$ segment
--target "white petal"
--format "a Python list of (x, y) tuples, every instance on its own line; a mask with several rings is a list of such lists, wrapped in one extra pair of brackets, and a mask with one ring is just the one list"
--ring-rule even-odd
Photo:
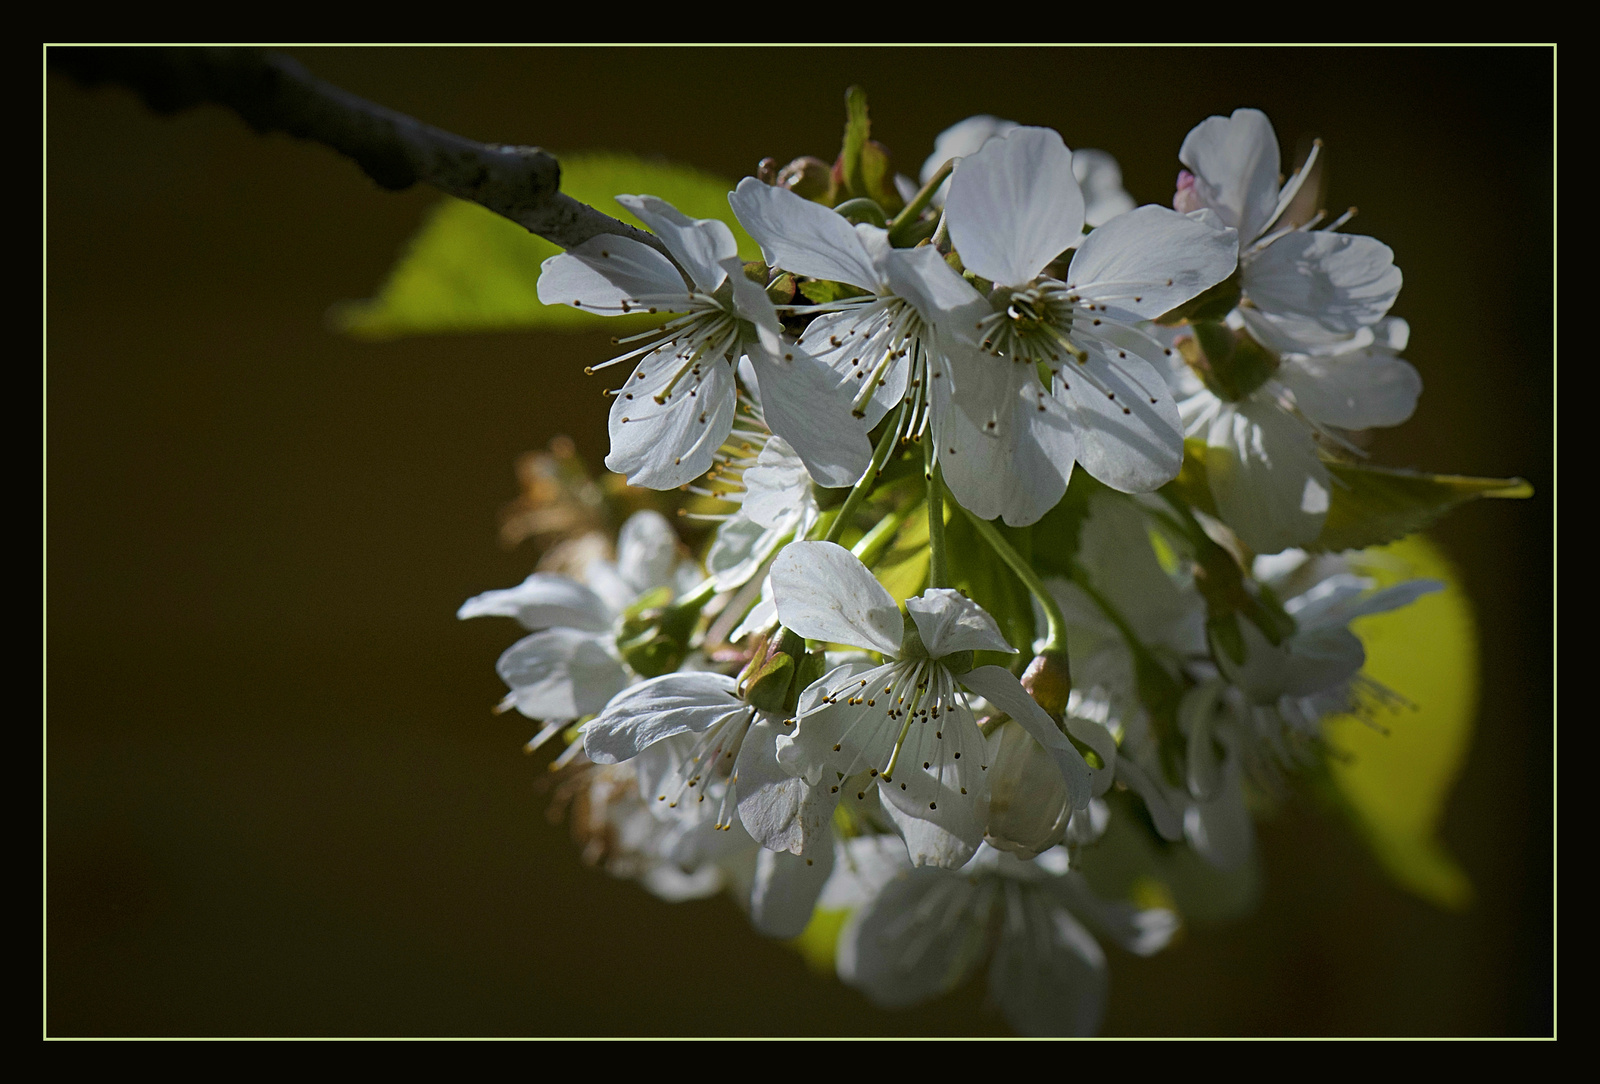
[(1060, 400), (1067, 409), (1077, 441), (1077, 460), (1093, 477), (1122, 492), (1150, 492), (1174, 478), (1182, 466), (1183, 430), (1176, 403), (1164, 379), (1147, 361), (1115, 346), (1096, 342), (1091, 345), (1086, 362), (1067, 361), (1058, 375)]
[(649, 195), (619, 195), (616, 200), (643, 221), (688, 272), (702, 292), (710, 295), (721, 285), (726, 275), (721, 261), (737, 257), (737, 243), (726, 223), (713, 219), (691, 219), (663, 200)]
[(936, 588), (906, 601), (906, 607), (930, 656), (936, 659), (962, 651), (992, 650), (1016, 654), (1017, 650), (1006, 641), (994, 620), (981, 606), (952, 589)]
[(1252, 818), (1244, 802), (1239, 780), (1241, 770), (1233, 764), (1216, 800), (1189, 806), (1185, 813), (1185, 834), (1193, 848), (1213, 866), (1226, 872), (1242, 869), (1254, 852), (1254, 835)]
[[(630, 484), (665, 490), (685, 484), (710, 468), (715, 453), (731, 431), (736, 401), (732, 367), (722, 360), (701, 360), (680, 377), (667, 396), (666, 387), (686, 365), (671, 347), (648, 354), (613, 400), (609, 421), (611, 449), (605, 461), (608, 469), (626, 476)], [(656, 395), (666, 395), (665, 402), (655, 402)]]
[(1018, 286), (1028, 283), (1054, 258), (1077, 242), (1082, 232), (1084, 200), (1072, 171), (1071, 154), (1055, 131), (1043, 128), (1018, 128), (985, 144), (978, 152), (962, 160), (953, 174), (945, 210), (952, 240), (967, 268), (999, 285)]
[(1288, 233), (1245, 260), (1241, 278), (1242, 290), (1261, 315), (1282, 334), (1314, 344), (1354, 333), (1384, 318), (1402, 286), (1402, 273), (1393, 263), (1392, 249), (1371, 237), (1314, 231)]
[(818, 898), (833, 868), (834, 851), (830, 840), (827, 846), (820, 846), (814, 857), (804, 857), (784, 851), (762, 850), (757, 857), (757, 869), (750, 899), (751, 922), (757, 930), (768, 937), (788, 939), (798, 937), (806, 927)]
[(1257, 553), (1275, 553), (1289, 547), (1313, 541), (1323, 528), (1329, 500), (1329, 477), (1304, 426), (1284, 413), (1275, 403), (1249, 399), (1221, 412), (1208, 430), (1205, 463), (1210, 486), (1222, 519)]
[(1069, 286), (1089, 301), (1099, 301), (1142, 319), (1153, 319), (1181, 305), (1230, 276), (1238, 263), (1238, 235), (1233, 229), (1217, 229), (1205, 222), (1156, 205), (1147, 205), (1115, 218), (1095, 230), (1082, 242), (1069, 267)]
[(702, 732), (751, 710), (735, 694), (735, 679), (708, 671), (665, 674), (628, 688), (612, 698), (601, 713), (583, 727), (585, 753), (596, 763), (609, 764), (631, 759), (648, 746), (677, 734)]
[(741, 745), (734, 772), (738, 790), (738, 813), (746, 831), (766, 849), (785, 851), (815, 859), (821, 853), (832, 854), (831, 818), (839, 797), (826, 787), (812, 787), (786, 770), (777, 759), (776, 740), (782, 731), (792, 731), (792, 725), (785, 727), (782, 721), (763, 713), (752, 723)]
[(975, 320), (991, 311), (988, 301), (948, 265), (937, 249), (930, 245), (906, 250), (894, 250), (885, 261), (890, 285), (895, 295), (913, 304), (926, 322), (952, 335), (965, 328), (970, 339), (971, 325)]
[(871, 461), (872, 451), (864, 421), (852, 414), (850, 390), (831, 369), (796, 345), (774, 342), (761, 351), (752, 351), (750, 356), (757, 373), (765, 419), (772, 432), (782, 437), (794, 450), (818, 484), (829, 487), (853, 486)]
[(1423, 386), (1415, 367), (1387, 351), (1377, 348), (1325, 356), (1294, 356), (1285, 358), (1275, 377), (1294, 394), (1296, 406), (1308, 417), (1320, 423), (1353, 430), (1397, 425), (1411, 417)]
[(659, 513), (651, 510), (640, 510), (625, 521), (619, 532), (617, 544), (617, 566), (619, 573), (637, 595), (661, 586), (671, 585), (678, 560), (678, 539), (667, 519)]
[[(888, 317), (890, 308), (901, 303), (895, 300), (881, 300), (838, 312), (820, 314), (807, 328), (800, 341), (801, 347), (834, 372), (854, 400), (866, 380), (871, 378), (894, 343), (893, 327)], [(888, 362), (863, 410), (862, 422), (869, 430), (903, 400), (911, 366), (909, 358), (897, 355)]]
[(962, 682), (1008, 715), (1028, 732), (1054, 759), (1067, 787), (1072, 809), (1087, 808), (1093, 790), (1090, 768), (1076, 748), (1060, 731), (1054, 722), (1023, 688), (1016, 677), (1001, 667), (991, 665), (977, 668), (960, 677)]
[[(934, 867), (946, 870), (956, 870), (967, 864), (977, 850), (983, 839), (983, 822), (965, 807), (952, 806), (946, 812), (928, 811), (925, 803), (909, 800), (886, 785), (880, 785), (880, 795), (884, 801), (884, 807), (904, 844), (913, 867)], [(928, 816), (940, 816), (941, 820), (931, 820)]]
[[(984, 405), (978, 395), (951, 390), (950, 380), (934, 380), (933, 433), (943, 476), (953, 496), (964, 507), (985, 520), (1001, 515), (1009, 526), (1031, 525), (1057, 504), (1064, 495), (1079, 445), (1072, 427), (1057, 404), (1045, 395), (1035, 376), (1023, 366), (972, 352), (968, 366), (984, 365), (1016, 382), (986, 417), (973, 418), (969, 407)], [(946, 365), (946, 376), (962, 372), (953, 365)]]
[(1137, 203), (1122, 186), (1122, 172), (1114, 156), (1102, 150), (1081, 148), (1073, 152), (1072, 163), (1073, 171), (1085, 199), (1085, 224), (1090, 227), (1097, 227), (1122, 214), (1134, 209)]
[(980, 962), (987, 947), (987, 929), (971, 907), (975, 890), (964, 878), (933, 869), (909, 871), (886, 884), (876, 898), (856, 912), (842, 930), (836, 959), (840, 979), (864, 992), (875, 1004), (885, 1007), (909, 1006), (956, 987)]
[(1186, 691), (1181, 700), (1178, 711), (1178, 725), (1185, 738), (1187, 767), (1186, 780), (1191, 795), (1200, 801), (1210, 800), (1217, 794), (1222, 782), (1223, 760), (1216, 747), (1213, 725), (1219, 696), (1224, 686), (1220, 680), (1213, 678)]
[(790, 529), (801, 514), (803, 506), (811, 502), (811, 479), (802, 461), (781, 437), (772, 437), (763, 447), (754, 465), (744, 471), (742, 478), (745, 489), (745, 496), (742, 507), (745, 514), (763, 526), (776, 529), (786, 527)]
[(495, 669), (511, 689), (517, 711), (534, 719), (573, 719), (598, 712), (628, 683), (624, 670), (608, 649), (609, 637), (555, 627), (526, 637), (502, 654)]
[(1163, 839), (1173, 842), (1183, 839), (1182, 811), (1174, 805), (1172, 793), (1157, 776), (1140, 765), (1132, 757), (1122, 756), (1117, 761), (1117, 778), (1138, 794), (1144, 802), (1152, 823)]
[(1275, 648), (1253, 623), (1241, 619), (1238, 624), (1246, 649), (1245, 663), (1239, 666), (1224, 652), (1219, 653), (1219, 664), (1228, 680), (1242, 690), (1255, 704), (1273, 704), (1285, 696), (1304, 697), (1338, 687), (1358, 673), (1365, 662), (1364, 649), (1359, 638), (1342, 626), (1314, 628), (1297, 633)]
[(796, 542), (782, 550), (774, 564), (771, 575), (778, 616), (784, 626), (809, 639), (864, 647), (892, 657), (899, 653), (903, 624), (899, 609), (892, 597), (853, 554), (832, 542)]
[[(1018, 127), (1015, 122), (988, 115), (976, 115), (965, 119), (944, 130), (935, 138), (934, 149), (925, 161), (920, 172), (920, 182), (925, 185), (945, 162), (973, 154), (989, 141)], [(942, 196), (937, 196), (935, 202), (943, 202)]]
[(668, 259), (655, 249), (633, 239), (612, 235), (597, 236), (567, 252), (545, 259), (537, 284), (538, 298), (545, 305), (566, 304), (605, 316), (615, 316), (643, 308), (667, 312), (688, 310), (691, 301), (681, 275)]
[(1028, 1036), (1088, 1036), (1098, 1031), (1104, 1011), (1109, 976), (1103, 950), (1083, 926), (1063, 907), (1048, 905), (1040, 893), (1031, 893), (1021, 906), (1027, 918), (1006, 923), (989, 972), (989, 990), (1011, 1027)]
[(1255, 109), (1238, 109), (1229, 118), (1214, 116), (1198, 124), (1184, 139), (1178, 158), (1196, 176), (1196, 192), (1207, 206), (1218, 212), (1226, 224), (1236, 228), (1246, 244), (1256, 239), (1269, 224), (1277, 203), (1280, 156), (1275, 133), (1266, 115)]
[(487, 616), (512, 616), (531, 631), (560, 626), (595, 632), (603, 631), (610, 627), (613, 611), (592, 589), (565, 576), (535, 572), (517, 587), (486, 592), (469, 599), (456, 611), (459, 619)]
[(741, 510), (719, 526), (716, 536), (705, 558), (706, 571), (712, 578), (716, 592), (732, 590), (749, 581), (785, 538), (787, 532), (771, 530), (752, 520)]
[(768, 185), (755, 178), (746, 177), (728, 199), (745, 230), (762, 246), (767, 263), (787, 271), (811, 278), (843, 282), (877, 293), (882, 279), (850, 222), (830, 209), (783, 188)]

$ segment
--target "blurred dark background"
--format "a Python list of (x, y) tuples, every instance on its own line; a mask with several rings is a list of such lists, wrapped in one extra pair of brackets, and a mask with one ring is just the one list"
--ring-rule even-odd
[[(518, 635), (510, 622), (453, 620), (464, 597), (526, 576), (535, 554), (498, 548), (495, 513), (514, 494), (513, 459), (565, 432), (596, 466), (605, 453), (605, 402), (581, 368), (607, 355), (605, 335), (501, 334), (359, 343), (328, 330), (329, 305), (374, 293), (437, 194), (383, 192), (332, 151), (279, 136), (260, 138), (216, 106), (158, 118), (121, 88), (83, 89), (52, 71), (46, 81), (46, 1030), (50, 1035), (463, 1034), (1004, 1034), (977, 981), (924, 1009), (889, 1014), (752, 932), (727, 898), (673, 906), (583, 866), (564, 826), (547, 821), (544, 758), (523, 756), (529, 721), (488, 711), (503, 693), (493, 661)], [(1108, 1034), (1543, 1034), (1553, 1029), (1553, 53), (1542, 49), (1410, 50), (559, 49), (292, 49), (316, 75), (441, 127), (482, 140), (656, 154), (738, 180), (762, 157), (836, 153), (848, 83), (867, 87), (875, 134), (913, 175), (941, 128), (978, 111), (1058, 128), (1069, 144), (1111, 150), (1140, 202), (1169, 201), (1183, 135), (1202, 118), (1249, 104), (1268, 111), (1287, 155), (1318, 134), (1330, 153), (1331, 209), (1362, 208), (1351, 227), (1390, 244), (1407, 280), (1398, 302), (1426, 388), (1414, 419), (1375, 442), (1378, 463), (1530, 479), (1536, 497), (1460, 509), (1435, 531), (1480, 607), (1484, 691), (1477, 738), (1442, 831), (1479, 891), (1471, 911), (1445, 914), (1393, 888), (1348, 829), (1301, 792), (1261, 829), (1267, 884), (1258, 914), (1225, 928), (1191, 930), (1175, 949), (1146, 961), (1113, 952)]]

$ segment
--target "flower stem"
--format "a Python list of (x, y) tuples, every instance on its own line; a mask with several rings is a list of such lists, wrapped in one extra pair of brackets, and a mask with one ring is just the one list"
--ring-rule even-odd
[(924, 443), (925, 475), (927, 482), (927, 509), (930, 556), (928, 587), (940, 588), (949, 586), (948, 560), (944, 532), (944, 509), (942, 477), (938, 466), (933, 457), (933, 441), (931, 437)]
[(1018, 577), (1044, 610), (1047, 622), (1048, 640), (1042, 652), (1067, 652), (1066, 624), (1058, 603), (1045, 587), (1035, 571), (1015, 550), (992, 523), (977, 516), (957, 503), (974, 527), (1000, 558)]
[(911, 228), (919, 221), (921, 214), (952, 170), (953, 160), (944, 164), (890, 223), (888, 227), (890, 243), (898, 248), (902, 245)]
[(902, 525), (909, 516), (911, 509), (904, 511), (892, 511), (886, 515), (856, 543), (851, 552), (865, 565), (871, 567), (879, 559)]
[(906, 408), (903, 404), (894, 421), (886, 426), (874, 451), (870, 462), (862, 476), (852, 488), (823, 537), (822, 541), (837, 542), (848, 524), (853, 513), (871, 490), (888, 457), (900, 430)]

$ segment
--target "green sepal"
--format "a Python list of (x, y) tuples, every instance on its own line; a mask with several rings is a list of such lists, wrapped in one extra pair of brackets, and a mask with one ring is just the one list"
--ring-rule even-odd
[(770, 712), (784, 712), (789, 699), (790, 687), (796, 670), (794, 657), (781, 651), (767, 655), (759, 669), (744, 679), (744, 699), (759, 710)]
[(814, 304), (824, 304), (840, 299), (861, 296), (869, 296), (868, 292), (852, 285), (828, 280), (807, 279), (799, 282), (798, 291), (806, 300)]
[(806, 652), (800, 656), (784, 707), (785, 712), (792, 713), (797, 709), (799, 698), (806, 688), (821, 679), (828, 668), (825, 653), (819, 650)]
[(766, 287), (766, 293), (774, 305), (782, 306), (792, 304), (796, 293), (796, 277), (791, 273), (785, 272), (775, 277)]
[(1502, 479), (1445, 475), (1334, 462), (1325, 463), (1333, 479), (1329, 511), (1320, 536), (1306, 548), (1322, 551), (1341, 551), (1388, 543), (1424, 529), (1452, 508), (1478, 498), (1528, 498), (1534, 493), (1531, 485), (1521, 478)]
[(692, 596), (681, 603), (671, 606), (671, 588), (662, 586), (644, 594), (625, 612), (617, 640), (617, 647), (625, 662), (642, 677), (653, 677), (676, 670), (688, 652), (688, 645), (709, 595)]

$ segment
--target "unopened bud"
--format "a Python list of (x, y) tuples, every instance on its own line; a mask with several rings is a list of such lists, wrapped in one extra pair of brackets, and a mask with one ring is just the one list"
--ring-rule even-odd
[(1205, 205), (1195, 190), (1196, 176), (1187, 170), (1181, 170), (1178, 176), (1176, 189), (1172, 201), (1173, 208), (1181, 213), (1187, 214), (1202, 209)]
[(1069, 661), (1065, 652), (1048, 650), (1032, 658), (1021, 678), (1021, 684), (1046, 713), (1059, 718), (1065, 711), (1072, 686)]
[(813, 156), (802, 156), (791, 161), (776, 174), (775, 182), (777, 186), (786, 188), (805, 198), (831, 206), (835, 200), (835, 188), (832, 168), (829, 163)]

